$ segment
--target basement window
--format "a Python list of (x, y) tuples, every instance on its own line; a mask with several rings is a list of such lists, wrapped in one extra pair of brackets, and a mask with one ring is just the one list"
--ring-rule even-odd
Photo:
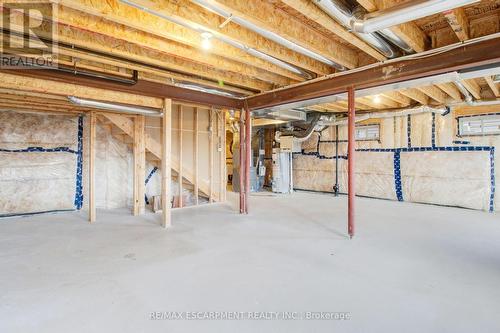
[(356, 126), (355, 129), (355, 140), (364, 141), (378, 141), (380, 136), (380, 126), (377, 124), (373, 125), (366, 125)]
[(496, 114), (492, 115), (484, 115), (465, 117), (458, 117), (459, 125), (459, 135), (462, 136), (485, 135), (496, 135), (500, 134), (500, 114)]

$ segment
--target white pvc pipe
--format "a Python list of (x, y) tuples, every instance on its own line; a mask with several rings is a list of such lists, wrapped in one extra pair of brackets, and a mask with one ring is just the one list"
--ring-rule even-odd
[(467, 5), (473, 3), (480, 1), (478, 0), (415, 0), (413, 1), (405, 2), (390, 8), (369, 14), (363, 19), (356, 19), (351, 21), (351, 26), (353, 31), (363, 33), (370, 33), (404, 23), (416, 20), (420, 18)]

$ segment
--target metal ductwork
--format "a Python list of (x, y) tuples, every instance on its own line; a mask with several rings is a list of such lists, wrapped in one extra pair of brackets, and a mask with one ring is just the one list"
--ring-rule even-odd
[(214, 94), (224, 96), (236, 98), (244, 98), (244, 95), (236, 93), (234, 93), (219, 89), (205, 86), (194, 83), (188, 82), (174, 82), (173, 84), (178, 87), (189, 89), (197, 91), (205, 92), (210, 94)]
[[(218, 33), (215, 31), (210, 31), (197, 24), (190, 23), (172, 16), (165, 15), (156, 11), (136, 3), (130, 0), (119, 0), (120, 2), (140, 10), (147, 13), (161, 18), (189, 29), (199, 32), (200, 34), (207, 33), (220, 41), (242, 50), (254, 56), (272, 63), (280, 67), (290, 71), (303, 77), (306, 79), (311, 79), (315, 77), (312, 74), (305, 70), (297, 67), (279, 59), (273, 57), (262, 52), (247, 46), (235, 40), (228, 38), (222, 34)], [(229, 14), (226, 16), (222, 15), (219, 11), (215, 11), (212, 7), (207, 7), (209, 5), (203, 1), (194, 0), (193, 2), (205, 7), (228, 19), (233, 16)], [(341, 66), (330, 61), (325, 58), (324, 60), (329, 61), (331, 66)], [(234, 18), (230, 19), (236, 22)]]
[[(351, 21), (355, 20), (359, 17), (364, 16), (365, 12), (360, 6), (355, 9), (351, 9), (349, 5), (340, 0), (315, 0), (316, 4), (331, 17), (348, 29), (350, 29)], [(395, 48), (377, 33), (362, 34), (354, 32), (357, 36), (372, 46), (388, 58), (395, 58), (398, 54), (398, 50)], [(391, 38), (387, 37), (395, 44), (402, 47), (406, 52), (413, 51), (406, 44), (394, 34), (388, 34)]]
[(280, 142), (280, 137), (283, 136), (293, 136), (294, 141), (299, 142), (303, 142), (309, 139), (317, 126), (320, 119), (321, 115), (320, 113), (316, 113), (312, 115), (307, 128), (306, 129), (306, 130), (301, 131), (287, 130), (281, 131), (277, 131), (275, 135), (275, 140), (276, 142)]
[(128, 105), (111, 103), (88, 99), (76, 97), (77, 96), (67, 96), (68, 100), (72, 103), (79, 106), (98, 109), (111, 111), (119, 113), (136, 114), (141, 114), (145, 115), (150, 116), (162, 117), (163, 113), (158, 109)]
[[(395, 110), (381, 111), (366, 113), (360, 115), (355, 117), (355, 122), (358, 122), (370, 119), (377, 119), (397, 117), (401, 117), (409, 115), (419, 114), (424, 113), (435, 113), (441, 115), (446, 114), (449, 110), (445, 107), (439, 108), (435, 108), (427, 106), (422, 106), (414, 108), (406, 108)], [(344, 119), (327, 123), (323, 123), (323, 125), (333, 126), (340, 125), (346, 125), (348, 122), (346, 117)]]
[(354, 32), (363, 33), (371, 33), (397, 25), (415, 20), (438, 13), (467, 5), (473, 3), (480, 1), (478, 0), (415, 0), (402, 3), (393, 7), (366, 15), (363, 19), (355, 19), (350, 22), (350, 25)]
[(305, 55), (331, 66), (339, 70), (345, 70), (345, 67), (323, 56), (297, 44), (273, 32), (264, 29), (219, 7), (213, 2), (209, 0), (191, 0), (195, 3), (221, 16), (227, 20), (229, 20), (243, 27), (253, 31), (265, 37), (294, 51)]

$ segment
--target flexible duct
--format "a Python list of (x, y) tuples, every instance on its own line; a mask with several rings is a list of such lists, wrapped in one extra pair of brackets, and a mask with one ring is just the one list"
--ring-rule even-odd
[(315, 113), (312, 117), (308, 127), (305, 131), (277, 131), (275, 135), (275, 140), (276, 142), (280, 142), (280, 137), (283, 136), (293, 136), (295, 141), (299, 142), (303, 142), (309, 139), (314, 131), (316, 127), (321, 116), (321, 114), (319, 113)]
[[(354, 11), (349, 8), (345, 3), (339, 0), (316, 0), (316, 4), (330, 16), (347, 28), (350, 29), (350, 22), (356, 19), (355, 15), (363, 15), (364, 13), (360, 8)], [(375, 48), (388, 58), (393, 58), (397, 56), (397, 50), (380, 36), (376, 33), (364, 34), (354, 33), (360, 38)]]
[(350, 25), (355, 32), (364, 33), (371, 33), (403, 23), (412, 21), (424, 17), (463, 6), (479, 1), (480, 0), (415, 0), (402, 3), (385, 10), (368, 14), (362, 19), (353, 19), (350, 23)]

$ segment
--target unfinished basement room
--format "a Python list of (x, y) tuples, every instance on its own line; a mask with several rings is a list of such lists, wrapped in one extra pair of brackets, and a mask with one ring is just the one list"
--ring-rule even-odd
[(0, 333), (177, 332), (373, 332), (500, 333), (500, 195), (495, 190), (500, 171), (500, 0), (1, 0), (0, 121)]

